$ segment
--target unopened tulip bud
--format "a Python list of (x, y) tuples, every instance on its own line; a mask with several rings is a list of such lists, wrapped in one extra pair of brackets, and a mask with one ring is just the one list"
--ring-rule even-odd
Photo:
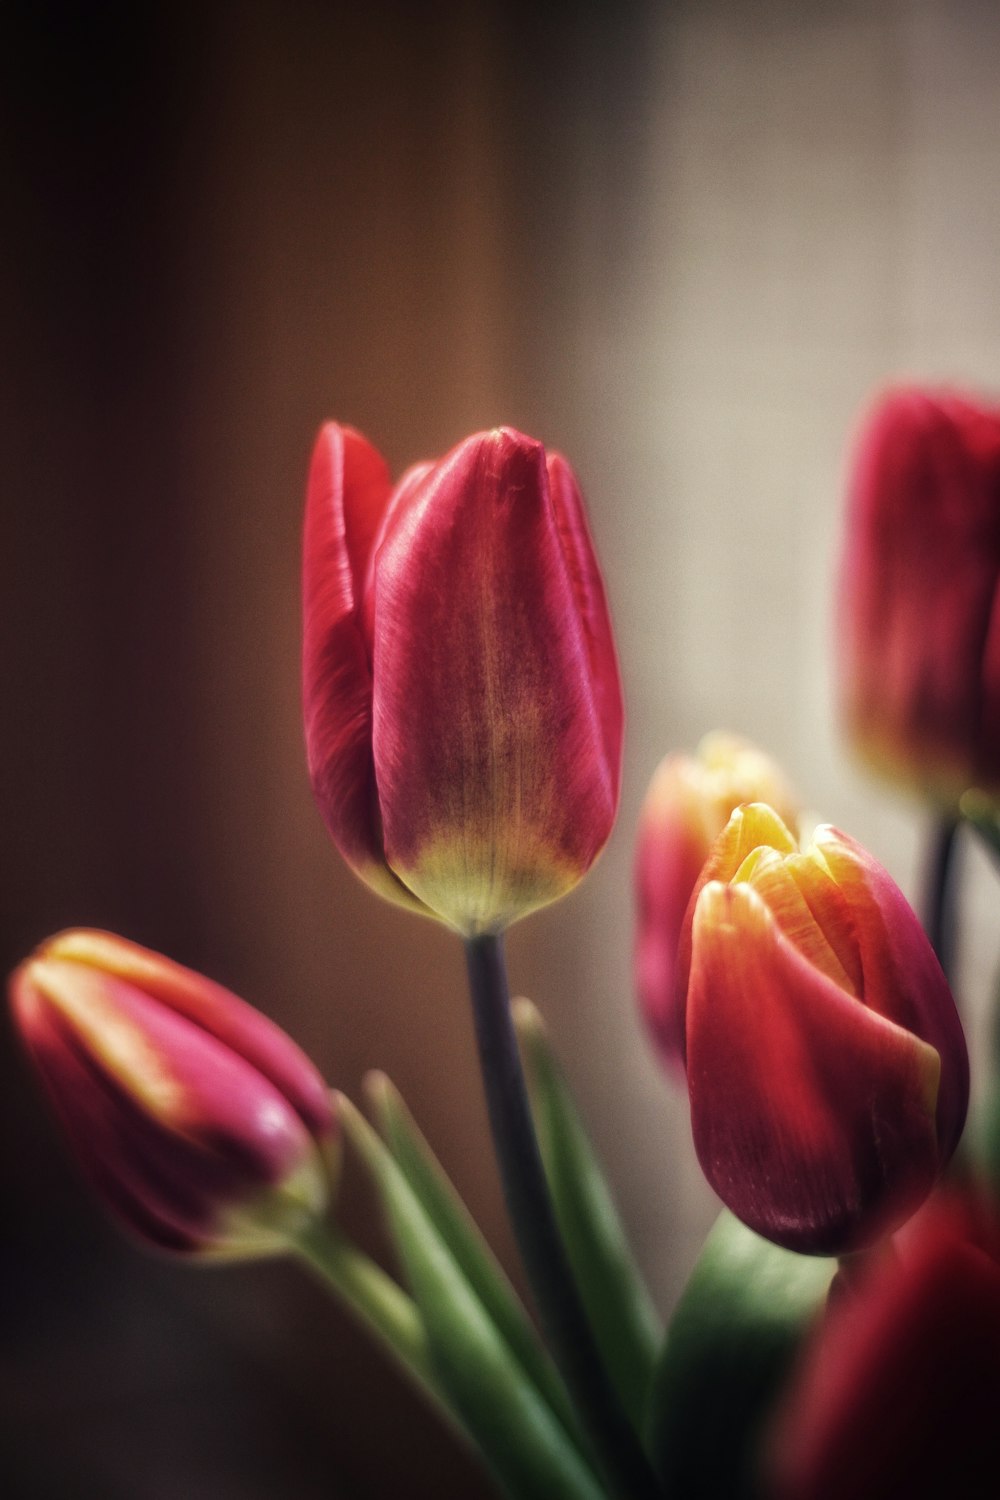
[(717, 732), (704, 737), (694, 756), (670, 754), (660, 763), (649, 786), (639, 819), (635, 864), (636, 920), (634, 963), (636, 985), (642, 1011), (661, 1058), (683, 1069), (683, 1010), (676, 995), (678, 946), (689, 901), (710, 849), (736, 807), (744, 802), (767, 802), (794, 828), (797, 815), (796, 801), (776, 763), (753, 745), (737, 736)]
[(951, 806), (972, 785), (1000, 796), (1000, 618), (996, 603), (1000, 578), (1000, 408), (987, 407), (948, 393), (902, 388), (889, 391), (874, 407), (862, 432), (852, 474), (838, 628), (842, 705), (848, 731), (858, 750), (877, 768), (913, 784), (938, 801)]
[(695, 1148), (706, 1176), (726, 1205), (756, 1232), (792, 1250), (838, 1255), (864, 1247), (901, 1224), (925, 1198), (959, 1141), (968, 1103), (968, 1057), (951, 992), (920, 923), (887, 873), (857, 843), (830, 827), (820, 827), (804, 851), (772, 808), (750, 804), (737, 810), (709, 854), (682, 938), (680, 971), (688, 1083)]
[(438, 462), (412, 468), (393, 489), (381, 457), (358, 433), (330, 422), (319, 435), (309, 480), (304, 549), (304, 703), (308, 758), (314, 792), (332, 837), (353, 869), (380, 893), (447, 922), (467, 937), (494, 932), (565, 893), (586, 873), (611, 833), (619, 796), (623, 714), (618, 669), (603, 586), (576, 481), (566, 461), (520, 433), (506, 428), (471, 436)]
[(165, 958), (110, 934), (79, 929), (52, 937), (12, 975), (10, 987), (14, 1018), (55, 1112), (86, 1175), (119, 1220), (138, 1237), (162, 1249), (215, 1256), (265, 1255), (279, 1250), (324, 1212), (328, 1197), (328, 1157), (337, 1132), (325, 1085), (313, 1065), (277, 1026), (221, 986)]

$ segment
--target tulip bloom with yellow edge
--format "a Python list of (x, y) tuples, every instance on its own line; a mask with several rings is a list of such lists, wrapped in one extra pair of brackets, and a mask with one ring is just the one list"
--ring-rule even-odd
[(313, 1065), (278, 1027), (223, 987), (165, 958), (109, 933), (76, 929), (51, 938), (11, 976), (10, 988), (14, 1019), (56, 1114), (87, 1177), (119, 1220), (139, 1238), (160, 1249), (216, 1257), (263, 1255), (280, 1251), (324, 1212), (328, 1198), (328, 1166), (337, 1131), (325, 1084)]
[(635, 864), (636, 922), (634, 961), (635, 982), (643, 1014), (660, 1056), (667, 1064), (683, 1066), (683, 1011), (677, 996), (677, 964), (678, 946), (690, 898), (713, 843), (738, 805), (759, 800), (773, 806), (792, 829), (796, 828), (797, 802), (777, 764), (748, 740), (717, 731), (703, 738), (694, 756), (673, 753), (663, 758), (650, 783), (639, 818)]
[(708, 1180), (729, 1208), (754, 1230), (790, 1250), (839, 1255), (865, 1247), (903, 1222), (925, 1198), (957, 1145), (965, 1120), (969, 1084), (967, 1048), (950, 990), (920, 923), (887, 873), (853, 840), (829, 827), (820, 827), (803, 851), (777, 814), (764, 804), (739, 807), (716, 842), (702, 873), (681, 943), (680, 974), (687, 1077), (695, 1148)]
[(304, 701), (307, 750), (313, 789), (331, 835), (351, 867), (379, 893), (447, 922), (466, 937), (493, 932), (567, 892), (591, 866), (611, 832), (619, 797), (623, 715), (620, 681), (604, 590), (575, 477), (565, 459), (509, 427), (473, 435), (439, 461), (413, 466), (393, 488), (384, 460), (357, 431), (329, 422), (319, 434), (309, 478), (304, 541)]

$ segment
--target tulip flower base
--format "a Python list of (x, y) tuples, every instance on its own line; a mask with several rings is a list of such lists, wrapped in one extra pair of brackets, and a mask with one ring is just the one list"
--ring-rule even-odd
[[(970, 1099), (969, 1056), (947, 976), (957, 942), (954, 849), (964, 821), (1000, 856), (1000, 675), (993, 617), (996, 563), (977, 543), (1000, 520), (1000, 417), (972, 402), (905, 391), (886, 398), (865, 437), (853, 490), (842, 596), (844, 711), (858, 741), (933, 799), (936, 833), (923, 928), (889, 874), (853, 839), (825, 825), (801, 840), (798, 800), (776, 762), (745, 740), (720, 732), (660, 764), (642, 809), (637, 845), (635, 977), (642, 1017), (668, 1084), (687, 1088), (696, 1156), (724, 1206), (665, 1333), (538, 1010), (508, 994), (504, 930), (569, 891), (596, 861), (615, 823), (621, 781), (623, 701), (610, 615), (579, 486), (567, 461), (510, 427), (475, 435), (392, 482), (379, 452), (355, 430), (330, 422), (320, 431), (309, 475), (305, 525), (303, 686), (307, 760), (319, 811), (349, 867), (377, 894), (435, 921), (463, 942), (483, 1084), (503, 1190), (535, 1305), (525, 1308), (389, 1078), (371, 1073), (364, 1086), (372, 1122), (271, 1021), (213, 981), (113, 934), (81, 930), (50, 937), (11, 977), (12, 1016), (54, 1111), (92, 1188), (135, 1239), (197, 1264), (280, 1254), (294, 1257), (373, 1338), (508, 1500), (764, 1500), (994, 1499), (1000, 1466), (1000, 1047), (992, 1061), (984, 1136), (953, 1169)], [(380, 1267), (337, 1221), (337, 1183), (344, 1149), (366, 1172), (386, 1218), (394, 1262)]]

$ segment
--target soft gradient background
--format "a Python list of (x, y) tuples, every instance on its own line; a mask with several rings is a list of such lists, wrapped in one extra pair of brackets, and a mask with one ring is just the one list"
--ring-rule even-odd
[[(114, 928), (212, 973), (277, 1017), (353, 1095), (373, 1065), (393, 1074), (505, 1262), (514, 1261), (489, 1157), (457, 945), (438, 929), (383, 906), (349, 876), (326, 837), (306, 786), (298, 703), (300, 502), (312, 434), (328, 414), (361, 426), (399, 466), (504, 420), (568, 452), (586, 485), (617, 623), (630, 716), (622, 819), (606, 856), (581, 891), (512, 936), (513, 983), (543, 1005), (659, 1300), (668, 1309), (714, 1210), (690, 1152), (685, 1102), (658, 1074), (635, 1019), (629, 974), (631, 837), (643, 788), (659, 756), (719, 724), (753, 735), (781, 758), (812, 806), (862, 838), (915, 891), (921, 817), (853, 772), (835, 731), (833, 587), (848, 434), (872, 388), (899, 374), (1000, 388), (998, 10), (967, 0), (566, 5), (352, 6), (297, 0), (188, 6), (35, 4), (3, 10), (0, 281), (4, 538), (2, 949), (7, 968), (51, 930), (80, 922)], [(0, 1247), (2, 1471), (10, 1500), (283, 1500), (484, 1495), (469, 1464), (347, 1321), (286, 1265), (201, 1274), (141, 1256), (114, 1236), (82, 1191), (5, 1030), (0, 1059), (4, 1198), (17, 1209)], [(970, 856), (961, 985), (976, 998), (996, 957), (995, 891), (984, 863)], [(359, 1235), (379, 1247), (370, 1204), (349, 1182), (346, 1214)]]

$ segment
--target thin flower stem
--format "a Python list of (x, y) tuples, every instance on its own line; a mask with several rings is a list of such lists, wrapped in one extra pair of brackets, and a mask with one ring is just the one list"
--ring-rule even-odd
[(652, 1500), (661, 1493), (657, 1480), (608, 1378), (577, 1290), (558, 1229), (537, 1142), (514, 1028), (501, 937), (489, 934), (466, 941), (466, 955), (482, 1075), (496, 1154), (508, 1209), (526, 1271), (551, 1348), (612, 1491), (621, 1500)]
[(949, 815), (941, 815), (934, 825), (929, 844), (924, 905), (924, 923), (926, 931), (946, 977), (951, 981), (955, 952), (956, 926), (956, 891), (955, 866), (956, 838), (960, 821)]
[(441, 1391), (434, 1373), (423, 1323), (412, 1299), (374, 1262), (328, 1222), (318, 1222), (300, 1234), (293, 1247), (297, 1254), (323, 1283), (330, 1287), (364, 1327), (373, 1333), (407, 1375), (430, 1399), (454, 1428), (456, 1420)]

